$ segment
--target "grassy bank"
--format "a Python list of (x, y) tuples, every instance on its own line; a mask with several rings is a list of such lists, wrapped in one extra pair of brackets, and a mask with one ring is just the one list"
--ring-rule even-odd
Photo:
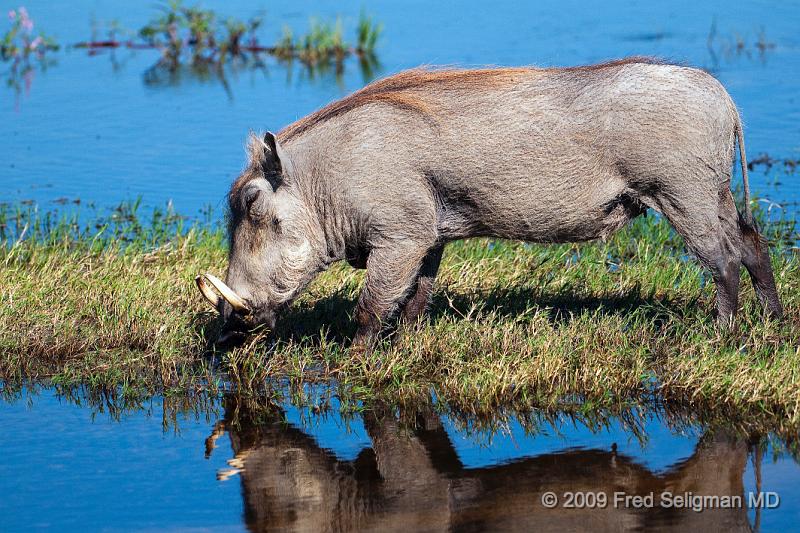
[(183, 227), (179, 218), (161, 212), (153, 222), (140, 226), (132, 212), (123, 209), (107, 220), (82, 228), (73, 220), (50, 220), (7, 210), (0, 217), (5, 246), (0, 248), (0, 376), (8, 385), (28, 380), (112, 389), (133, 395), (237, 388), (246, 393), (262, 391), (269, 378), (285, 378), (289, 383), (335, 381), (356, 400), (387, 398), (399, 403), (427, 397), (432, 389), (440, 401), (475, 414), (499, 407), (550, 407), (579, 400), (588, 408), (654, 396), (734, 418), (771, 420), (780, 431), (800, 428), (800, 255), (793, 245), (798, 237), (792, 224), (768, 224), (776, 279), (787, 317), (778, 323), (763, 316), (748, 280), (743, 280), (741, 312), (735, 329), (720, 332), (713, 322), (713, 286), (708, 275), (691, 260), (667, 224), (651, 216), (640, 220), (608, 241), (579, 245), (528, 246), (521, 243), (474, 240), (447, 246), (429, 321), (416, 328), (404, 330), (369, 355), (355, 355), (347, 348), (355, 329), (349, 318), (364, 274), (341, 264), (321, 276), (279, 322), (276, 341), (259, 337), (228, 353), (215, 352), (207, 341), (215, 335), (215, 313), (207, 308), (192, 281), (198, 272), (224, 273), (226, 256), (224, 233), (218, 226)]

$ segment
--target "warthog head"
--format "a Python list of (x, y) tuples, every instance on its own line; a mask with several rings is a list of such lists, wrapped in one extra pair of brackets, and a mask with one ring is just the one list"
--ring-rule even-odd
[[(320, 222), (314, 211), (308, 207), (294, 181), (292, 163), (271, 132), (262, 138), (250, 135), (248, 150), (249, 159), (248, 166), (234, 183), (229, 193), (229, 262), (225, 283), (209, 274), (196, 278), (198, 286), (203, 294), (220, 312), (224, 320), (220, 342), (236, 337), (258, 325), (274, 328), (277, 310), (291, 302), (324, 266), (324, 238)], [(215, 287), (221, 298), (210, 287)]]

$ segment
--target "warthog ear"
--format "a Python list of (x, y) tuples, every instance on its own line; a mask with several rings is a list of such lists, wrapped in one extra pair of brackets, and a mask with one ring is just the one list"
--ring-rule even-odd
[(265, 135), (263, 141), (265, 149), (261, 163), (265, 177), (272, 186), (273, 190), (277, 190), (283, 181), (282, 175), (283, 171), (283, 165), (281, 161), (281, 156), (282, 150), (279, 146), (273, 133), (268, 131)]

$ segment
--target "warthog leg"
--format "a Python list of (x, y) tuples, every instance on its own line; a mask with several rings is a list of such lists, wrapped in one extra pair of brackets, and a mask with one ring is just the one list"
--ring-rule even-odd
[(359, 326), (353, 344), (359, 346), (370, 346), (411, 294), (425, 258), (430, 248), (430, 244), (422, 244), (411, 241), (374, 246), (367, 260), (367, 276), (355, 312), (355, 319)]
[(415, 289), (411, 297), (403, 308), (401, 315), (401, 320), (406, 323), (414, 323), (423, 316), (428, 306), (443, 253), (444, 245), (437, 245), (428, 252), (424, 259), (417, 278)]
[(778, 318), (783, 317), (783, 309), (777, 292), (769, 254), (767, 241), (760, 235), (755, 227), (740, 219), (740, 226), (742, 233), (742, 260), (751, 277), (758, 298), (773, 317)]
[[(674, 192), (670, 190), (660, 196), (659, 201), (662, 211), (676, 230), (684, 239), (688, 247), (711, 273), (716, 286), (717, 320), (721, 326), (730, 326), (736, 314), (738, 305), (739, 278), (742, 256), (742, 235), (739, 225), (739, 215), (726, 181), (721, 178), (719, 191), (708, 190), (701, 187)], [(703, 183), (699, 178), (696, 183)]]

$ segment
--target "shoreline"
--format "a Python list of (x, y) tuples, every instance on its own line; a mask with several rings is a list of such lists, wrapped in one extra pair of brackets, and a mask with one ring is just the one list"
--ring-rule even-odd
[(317, 383), (334, 381), (349, 389), (357, 399), (382, 398), (398, 404), (434, 393), (440, 401), (479, 412), (506, 407), (555, 408), (566, 398), (580, 398), (586, 405), (601, 407), (652, 395), (712, 412), (723, 411), (734, 418), (761, 417), (790, 432), (800, 428), (800, 255), (794, 246), (795, 226), (761, 225), (772, 246), (773, 267), (787, 317), (778, 322), (764, 316), (743, 269), (740, 311), (734, 329), (721, 332), (713, 322), (713, 289), (700, 265), (687, 259), (682, 242), (663, 220), (648, 215), (604, 242), (547, 246), (483, 239), (448, 244), (428, 320), (403, 330), (368, 354), (353, 354), (348, 347), (356, 328), (350, 318), (364, 273), (340, 263), (320, 276), (279, 320), (275, 342), (257, 336), (229, 352), (216, 351), (209, 341), (216, 335), (216, 313), (208, 308), (192, 282), (197, 272), (225, 272), (226, 253), (222, 225), (181, 226), (180, 217), (161, 217), (159, 224), (142, 224), (134, 218), (124, 220), (115, 229), (75, 234), (68, 224), (30, 230), (24, 240), (9, 239), (0, 249), (0, 378), (8, 385), (34, 383), (121, 390), (130, 397), (233, 390), (249, 396), (263, 393), (268, 380)]

